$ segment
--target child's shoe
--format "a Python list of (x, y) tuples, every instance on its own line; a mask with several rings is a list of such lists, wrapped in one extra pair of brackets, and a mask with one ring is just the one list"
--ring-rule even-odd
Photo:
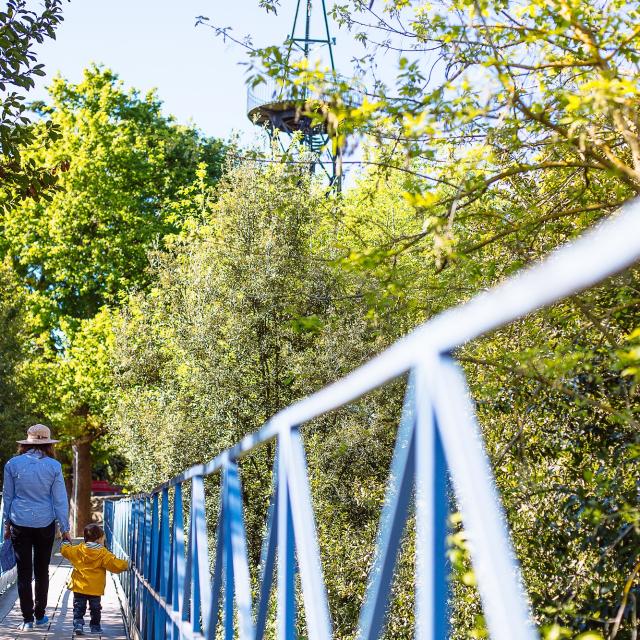
[(48, 616), (44, 614), (43, 618), (39, 619), (36, 620), (35, 624), (36, 626), (40, 626), (48, 624), (49, 620)]
[(90, 627), (91, 633), (100, 634), (102, 633), (102, 629), (100, 625), (91, 625)]
[(83, 623), (78, 621), (74, 621), (73, 626), (74, 634), (77, 635), (84, 635), (83, 624)]
[(33, 621), (24, 621), (20, 626), (21, 631), (22, 630), (30, 630), (34, 629), (34, 625)]

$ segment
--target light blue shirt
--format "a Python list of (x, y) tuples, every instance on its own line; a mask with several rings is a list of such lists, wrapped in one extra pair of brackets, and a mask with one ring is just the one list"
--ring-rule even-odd
[(6, 463), (4, 471), (3, 500), (4, 506), (3, 523), (11, 522), (19, 526), (39, 528), (49, 526), (54, 520), (58, 521), (62, 534), (69, 530), (68, 500), (60, 463), (56, 460), (44, 455), (41, 451), (31, 450), (26, 453), (13, 458)]

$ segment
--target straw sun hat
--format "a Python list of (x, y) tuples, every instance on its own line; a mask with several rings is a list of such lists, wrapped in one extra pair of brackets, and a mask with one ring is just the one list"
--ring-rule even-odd
[(49, 428), (42, 424), (34, 424), (27, 431), (27, 439), (16, 441), (20, 444), (30, 444), (37, 445), (58, 443), (60, 440), (51, 439), (51, 432)]

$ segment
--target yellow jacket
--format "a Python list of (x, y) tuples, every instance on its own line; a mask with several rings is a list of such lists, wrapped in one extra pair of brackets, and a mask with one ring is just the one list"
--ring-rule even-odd
[(82, 543), (78, 545), (72, 545), (68, 542), (61, 545), (61, 554), (70, 561), (74, 568), (72, 572), (68, 586), (71, 591), (85, 595), (100, 596), (104, 594), (106, 582), (106, 570), (115, 573), (119, 573), (127, 570), (129, 566), (128, 561), (119, 559), (103, 546), (95, 543)]

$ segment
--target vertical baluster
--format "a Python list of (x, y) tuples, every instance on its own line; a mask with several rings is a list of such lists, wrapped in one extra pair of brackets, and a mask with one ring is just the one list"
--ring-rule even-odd
[[(174, 510), (172, 518), (168, 515), (171, 521), (169, 539), (169, 560), (167, 578), (167, 595), (166, 597), (170, 612), (175, 614), (176, 608), (173, 596), (175, 576), (174, 562), (176, 538), (175, 507), (175, 497), (174, 500)], [(165, 633), (166, 638), (173, 640), (173, 624), (171, 616), (167, 616), (166, 622)]]
[[(254, 627), (252, 617), (252, 602), (245, 529), (244, 525), (241, 484), (238, 466), (234, 460), (226, 465), (224, 474), (225, 517), (224, 521), (227, 534), (225, 538), (225, 543), (227, 570), (233, 587), (230, 591), (231, 604), (229, 610), (231, 624), (233, 620), (233, 602), (234, 596), (238, 612), (239, 640), (254, 640)], [(228, 640), (232, 640), (232, 632)]]
[(303, 444), (298, 428), (293, 428), (284, 433), (286, 445), (282, 451), (287, 470), (286, 477), (289, 495), (290, 513), (293, 520), (304, 604), (310, 640), (331, 640), (332, 632), (326, 587), (324, 582), (308, 477)]
[(415, 390), (414, 377), (411, 373), (408, 381), (404, 404), (393, 455), (390, 475), (379, 525), (374, 558), (364, 603), (361, 610), (359, 622), (358, 640), (376, 640), (380, 635), (384, 627), (388, 600), (392, 582), (394, 569), (408, 514), (409, 502), (414, 479), (415, 463), (415, 408), (414, 404)]
[[(129, 614), (132, 618), (135, 614), (135, 608), (132, 602), (132, 598), (134, 594), (133, 589), (133, 583), (135, 579), (135, 573), (134, 569), (135, 563), (135, 529), (136, 513), (135, 508), (136, 502), (132, 499), (127, 499), (129, 504), (129, 527), (128, 534), (129, 538), (128, 545), (128, 549), (130, 568), (125, 577), (125, 594), (126, 600), (129, 606)], [(130, 625), (133, 620), (129, 620)]]
[[(136, 497), (131, 500), (132, 508), (132, 524), (131, 528), (132, 544), (132, 553), (130, 560), (132, 567), (138, 568), (138, 554), (137, 556), (139, 541), (139, 501)], [(138, 590), (137, 587), (137, 576), (135, 571), (129, 571), (129, 604), (131, 613), (133, 617), (133, 622), (137, 624), (136, 616), (137, 608), (136, 598)]]
[(236, 588), (235, 592), (239, 618), (239, 634), (240, 640), (254, 640), (254, 628), (252, 616), (253, 609), (246, 534), (243, 511), (242, 492), (238, 463), (234, 462), (229, 465), (229, 493), (228, 497), (231, 550), (233, 560)]
[(234, 632), (234, 608), (233, 604), (235, 584), (234, 583), (234, 568), (231, 553), (231, 540), (229, 502), (228, 464), (224, 466), (222, 476), (221, 499), (222, 515), (222, 537), (224, 588), (224, 640), (233, 640)]
[[(191, 619), (191, 606), (193, 582), (192, 578), (193, 570), (192, 566), (193, 562), (192, 540), (193, 534), (190, 523), (189, 530), (189, 537), (186, 543), (186, 548), (185, 575), (182, 594), (181, 613), (181, 618), (182, 622), (189, 622)], [(192, 519), (193, 501), (192, 497), (192, 503), (190, 507), (190, 520)]]
[(279, 439), (278, 490), (278, 502), (277, 511), (278, 555), (277, 596), (278, 636), (279, 640), (295, 640), (296, 636), (295, 585), (295, 542), (288, 487), (287, 468), (288, 456), (285, 456), (283, 449), (289, 445), (284, 443), (282, 434)]
[[(152, 504), (150, 498), (144, 497), (144, 547), (143, 570), (143, 576), (148, 583), (150, 578), (151, 556), (151, 540)], [(149, 620), (151, 617), (151, 604), (149, 594), (147, 589), (140, 585), (143, 590), (143, 594), (142, 627), (145, 640), (150, 640)]]
[(472, 560), (490, 635), (494, 640), (535, 640), (537, 634), (533, 628), (526, 607), (519, 569), (511, 544), (489, 462), (482, 446), (482, 436), (476, 421), (470, 394), (461, 370), (447, 354), (437, 360), (437, 370), (430, 372), (429, 385), (435, 391), (433, 402), (447, 460), (460, 506), (464, 524), (472, 546)]
[(103, 516), (105, 528), (106, 540), (108, 546), (111, 547), (112, 545), (112, 530), (114, 525), (113, 510), (113, 505), (110, 500), (105, 500), (103, 504)]
[[(159, 498), (157, 493), (154, 493), (151, 499), (151, 520), (150, 543), (149, 566), (149, 584), (151, 588), (157, 592), (158, 588), (158, 569), (159, 547)], [(149, 602), (149, 614), (147, 624), (147, 638), (152, 638), (158, 640), (154, 634), (159, 614), (159, 602), (149, 593), (148, 604)]]
[(143, 560), (144, 558), (145, 530), (144, 521), (145, 523), (145, 500), (142, 496), (137, 498), (138, 508), (137, 537), (137, 565), (141, 575), (144, 573)]
[(202, 476), (193, 476), (192, 485), (191, 518), (189, 536), (189, 551), (188, 566), (191, 570), (187, 575), (187, 579), (191, 584), (192, 591), (191, 596), (191, 622), (194, 632), (200, 633), (204, 631), (205, 635), (210, 616), (211, 596), (211, 586), (209, 578), (208, 545), (206, 527), (204, 482)]
[[(169, 557), (170, 552), (169, 545), (169, 507), (168, 488), (162, 489), (160, 521), (159, 544), (157, 559), (158, 563), (156, 573), (157, 590), (164, 601), (166, 606), (169, 606), (169, 600), (167, 596), (167, 592)], [(167, 616), (163, 607), (159, 605), (155, 628), (155, 633), (158, 640), (163, 640), (166, 636), (166, 624)]]
[[(127, 524), (126, 535), (126, 553), (131, 567), (134, 560), (133, 553), (133, 545), (132, 534), (134, 518), (133, 505), (133, 501), (127, 498), (126, 503), (126, 520)], [(125, 596), (129, 602), (130, 600), (130, 590), (129, 588), (131, 579), (134, 572), (130, 570), (123, 578), (122, 582), (124, 588)]]
[(151, 517), (149, 567), (149, 581), (150, 585), (153, 589), (157, 588), (158, 557), (159, 543), (159, 500), (157, 492), (151, 499)]
[(211, 592), (211, 603), (209, 623), (207, 630), (207, 640), (215, 640), (218, 622), (220, 602), (220, 595), (223, 587), (224, 577), (224, 567), (225, 563), (224, 554), (224, 527), (225, 511), (224, 488), (223, 483), (221, 483), (219, 513), (215, 534), (216, 545), (213, 576)]
[(446, 559), (447, 511), (447, 471), (441, 439), (429, 395), (428, 373), (421, 367), (416, 374), (416, 405), (417, 421), (416, 444), (416, 634), (416, 640), (445, 640), (448, 636), (448, 572)]
[[(172, 544), (170, 594), (173, 611), (178, 614), (178, 618), (182, 620), (182, 599), (184, 591), (185, 575), (184, 530), (182, 484), (177, 484), (174, 493), (174, 502)], [(180, 640), (180, 633), (178, 624), (172, 624), (172, 640)]]
[(267, 531), (261, 554), (261, 564), (260, 591), (256, 623), (255, 640), (263, 640), (266, 624), (270, 596), (273, 583), (277, 543), (278, 531), (278, 518), (277, 509), (278, 499), (277, 476), (277, 459), (274, 468), (273, 491), (271, 496), (267, 519)]
[[(140, 561), (139, 570), (141, 578), (146, 578), (146, 571), (145, 569), (147, 553), (146, 549), (147, 535), (146, 528), (147, 506), (147, 499), (141, 496), (140, 501), (140, 522), (139, 520), (141, 538), (139, 546), (139, 559)], [(146, 616), (145, 612), (146, 602), (146, 591), (142, 583), (139, 580), (136, 586), (139, 593), (138, 599), (139, 615), (139, 628), (144, 633), (144, 623)]]
[[(146, 500), (141, 497), (136, 499), (138, 506), (137, 528), (136, 532), (137, 536), (137, 565), (138, 571), (141, 576), (144, 574), (144, 562), (145, 528), (145, 512)], [(138, 629), (142, 629), (143, 613), (143, 600), (144, 590), (138, 577), (135, 582), (136, 625)]]

